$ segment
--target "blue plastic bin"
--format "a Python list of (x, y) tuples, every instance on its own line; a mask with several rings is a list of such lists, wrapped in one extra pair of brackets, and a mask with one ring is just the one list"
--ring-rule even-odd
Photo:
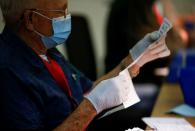
[(193, 49), (182, 50), (178, 50), (174, 56), (169, 67), (169, 73), (167, 77), (167, 81), (173, 83), (178, 83), (178, 81), (180, 77), (180, 72), (182, 68), (192, 68), (194, 67), (195, 69), (195, 49), (191, 48)]
[(195, 107), (195, 67), (191, 67), (189, 68), (184, 68), (180, 70), (180, 76), (179, 80), (180, 84), (183, 94), (185, 103), (191, 106)]

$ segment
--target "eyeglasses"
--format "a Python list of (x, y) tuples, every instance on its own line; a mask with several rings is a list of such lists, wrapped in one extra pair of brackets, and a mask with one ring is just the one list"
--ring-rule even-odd
[(52, 10), (38, 9), (32, 9), (32, 11), (37, 12), (45, 16), (46, 16), (51, 19), (54, 18), (61, 16), (65, 16), (65, 17), (69, 14), (68, 9), (64, 10)]

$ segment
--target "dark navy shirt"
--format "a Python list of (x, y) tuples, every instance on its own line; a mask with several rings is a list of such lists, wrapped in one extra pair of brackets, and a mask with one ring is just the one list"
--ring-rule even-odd
[[(20, 130), (51, 130), (57, 126), (65, 120), (65, 118), (75, 109), (72, 109), (71, 102), (68, 98), (64, 91), (58, 85), (46, 68), (37, 54), (30, 48), (16, 35), (10, 30), (6, 27), (4, 30), (3, 34), (0, 35), (0, 130), (11, 130), (15, 131)], [(50, 49), (52, 50), (48, 50), (48, 55), (52, 58), (57, 61), (62, 68), (67, 77), (72, 93), (74, 101), (78, 104), (83, 100), (83, 93), (89, 90), (92, 86), (92, 82), (65, 60), (61, 54), (55, 49)]]

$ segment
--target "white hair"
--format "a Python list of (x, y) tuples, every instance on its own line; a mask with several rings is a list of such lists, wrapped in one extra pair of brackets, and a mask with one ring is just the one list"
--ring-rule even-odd
[(34, 7), (35, 3), (38, 0), (0, 0), (0, 6), (2, 10), (3, 15), (6, 21), (8, 21), (6, 20), (10, 21), (14, 20), (11, 18), (18, 17), (23, 13), (25, 9), (29, 9), (33, 7)]

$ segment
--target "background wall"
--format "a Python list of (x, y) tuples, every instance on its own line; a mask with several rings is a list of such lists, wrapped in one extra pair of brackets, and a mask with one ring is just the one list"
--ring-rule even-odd
[[(108, 11), (109, 13), (109, 7), (112, 1), (113, 0), (69, 0), (69, 11), (73, 14), (79, 14), (86, 17), (89, 23), (89, 26), (92, 38), (94, 45), (95, 57), (97, 66), (97, 70), (98, 76), (100, 76), (104, 74), (104, 68), (105, 50), (105, 37), (106, 37), (105, 33)], [(61, 45), (59, 48), (63, 53), (66, 57), (66, 53), (64, 53), (64, 50)]]
[(195, 12), (195, 0), (172, 0), (174, 5), (175, 5), (176, 8), (178, 13), (184, 14), (188, 13), (186, 14), (194, 14)]
[[(81, 15), (86, 17), (89, 23), (90, 32), (91, 34), (95, 53), (95, 57), (97, 66), (97, 70), (98, 76), (100, 76), (104, 74), (104, 70), (105, 54), (106, 30), (107, 18), (110, 8), (110, 6), (113, 0), (69, 0), (69, 11), (73, 14)], [(176, 7), (178, 12), (181, 13), (188, 13), (195, 12), (195, 5), (194, 7), (195, 0), (185, 0), (185, 3), (184, 0), (172, 0)], [(59, 46), (59, 50), (67, 57), (65, 49), (62, 47), (64, 46)], [(159, 8), (162, 9), (162, 7)]]

